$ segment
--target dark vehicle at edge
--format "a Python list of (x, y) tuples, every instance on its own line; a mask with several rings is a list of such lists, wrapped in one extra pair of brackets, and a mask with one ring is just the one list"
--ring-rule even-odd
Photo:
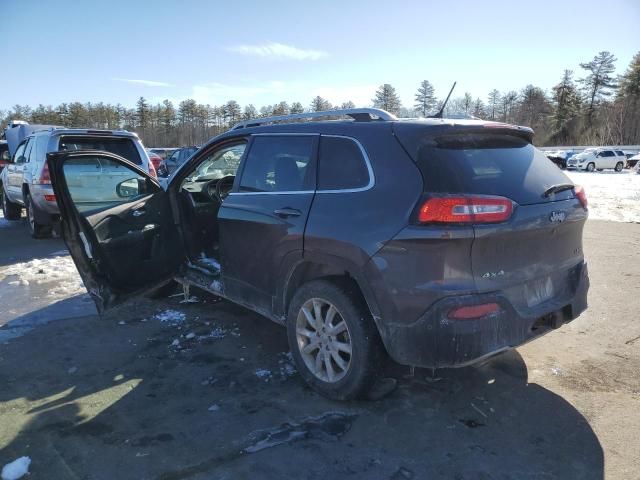
[[(290, 348), (301, 376), (316, 390), (333, 399), (364, 397), (379, 376), (384, 353), (400, 364), (432, 368), (465, 366), (533, 339), (572, 320), (587, 308), (588, 274), (581, 244), (587, 209), (585, 194), (531, 144), (532, 129), (476, 120), (400, 120), (375, 108), (323, 113), (353, 117), (354, 121), (277, 122), (322, 115), (318, 113), (244, 122), (205, 145), (171, 176), (166, 192), (147, 173), (115, 155), (98, 152), (50, 153), (50, 168), (63, 219), (63, 235), (88, 290), (101, 312), (174, 278), (241, 304), (287, 327)], [(86, 164), (92, 161), (131, 169), (132, 180), (114, 186), (116, 201), (106, 204), (86, 204), (74, 200), (74, 189), (66, 179), (66, 165)]]

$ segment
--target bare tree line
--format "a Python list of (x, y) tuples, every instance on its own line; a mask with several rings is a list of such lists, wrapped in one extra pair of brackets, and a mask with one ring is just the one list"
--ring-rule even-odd
[[(496, 89), (490, 91), (485, 99), (475, 98), (469, 93), (450, 99), (444, 111), (446, 116), (471, 116), (484, 119), (530, 126), (536, 131), (537, 145), (599, 144), (640, 144), (640, 53), (636, 54), (625, 72), (615, 76), (615, 55), (605, 51), (597, 54), (591, 61), (580, 64), (582, 76), (574, 80), (574, 71), (566, 70), (558, 83), (549, 92), (530, 84), (521, 89), (501, 92)], [(241, 106), (235, 99), (218, 106), (201, 104), (192, 99), (181, 101), (176, 107), (169, 99), (152, 106), (144, 97), (140, 97), (134, 108), (102, 103), (62, 103), (56, 107), (40, 105), (34, 108), (23, 105), (16, 105), (8, 111), (0, 111), (0, 121), (3, 127), (11, 120), (25, 120), (31, 123), (103, 129), (125, 129), (137, 132), (147, 146), (165, 146), (196, 145), (227, 130), (237, 122), (246, 119), (311, 111), (320, 111), (356, 107), (351, 101), (334, 106), (327, 100), (317, 95), (306, 107), (300, 102), (289, 103), (285, 101), (257, 108), (251, 104)], [(443, 98), (438, 98), (429, 80), (423, 80), (416, 91), (414, 106), (403, 106), (395, 88), (389, 84), (380, 85), (371, 101), (373, 105), (404, 117), (426, 117), (442, 109)]]

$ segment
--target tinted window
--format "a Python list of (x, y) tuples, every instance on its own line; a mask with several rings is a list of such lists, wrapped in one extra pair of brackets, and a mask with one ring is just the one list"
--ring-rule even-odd
[(107, 138), (83, 136), (84, 137), (75, 137), (65, 136), (60, 138), (59, 146), (59, 150), (97, 150), (106, 151), (120, 156), (138, 165), (142, 165), (142, 161), (135, 144), (133, 140), (129, 138), (117, 138), (111, 137)]
[(617, 156), (618, 155), (623, 156), (626, 155), (621, 151), (616, 151)]
[(19, 145), (14, 155), (14, 162), (19, 163), (20, 163), (18, 160), (20, 157), (24, 155), (24, 151), (25, 149), (26, 143), (23, 143)]
[(604, 157), (612, 157), (616, 155), (612, 152), (614, 151), (603, 151), (597, 156)]
[(369, 184), (369, 173), (362, 152), (356, 142), (348, 138), (328, 137), (323, 136), (320, 140), (318, 172), (318, 190), (332, 190), (362, 188)]
[(254, 140), (246, 160), (240, 183), (240, 191), (249, 192), (275, 192), (311, 190), (315, 187), (314, 173), (311, 167), (311, 161), (315, 136), (257, 136)]
[[(462, 193), (505, 196), (521, 204), (531, 204), (554, 200), (543, 195), (546, 189), (555, 184), (571, 183), (570, 179), (538, 150), (522, 138), (505, 135), (475, 134), (461, 134), (437, 138), (418, 149), (417, 163), (422, 173), (426, 192), (445, 193)], [(573, 194), (569, 191), (556, 194), (555, 199), (570, 198)]]
[[(32, 136), (27, 142), (24, 153), (24, 157), (23, 162), (28, 162), (30, 159), (31, 151), (35, 142)], [(17, 162), (15, 163), (20, 163), (17, 157)]]
[(215, 150), (206, 155), (204, 159), (198, 163), (198, 166), (192, 174), (184, 180), (189, 182), (218, 179), (227, 176), (235, 176), (247, 143), (243, 142), (222, 147)]

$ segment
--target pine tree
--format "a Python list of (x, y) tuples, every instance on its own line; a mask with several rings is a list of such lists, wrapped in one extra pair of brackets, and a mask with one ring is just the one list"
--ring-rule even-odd
[(473, 110), (472, 115), (475, 117), (483, 119), (486, 115), (484, 103), (480, 98), (477, 98), (474, 103), (473, 106)]
[(340, 109), (351, 109), (356, 108), (355, 103), (351, 101), (345, 101), (347, 102), (343, 102), (340, 106)]
[(587, 102), (587, 117), (588, 125), (592, 127), (593, 121), (593, 117), (597, 104), (607, 97), (611, 95), (613, 90), (616, 86), (615, 80), (612, 76), (615, 70), (616, 57), (608, 51), (601, 51), (589, 62), (580, 64), (581, 67), (588, 72), (586, 77), (580, 79)]
[(402, 106), (400, 99), (396, 92), (395, 88), (389, 84), (383, 84), (378, 89), (373, 100), (374, 107), (382, 109), (394, 114), (398, 114)]
[(245, 106), (244, 111), (242, 117), (244, 120), (248, 120), (253, 119), (258, 117), (258, 113), (254, 105), (250, 104)]
[(319, 96), (316, 96), (312, 101), (310, 106), (310, 110), (313, 112), (325, 111), (333, 109), (332, 108), (331, 103), (325, 99)]
[(414, 105), (416, 110), (422, 117), (426, 117), (435, 109), (437, 102), (434, 92), (434, 88), (428, 80), (422, 80), (415, 96), (415, 103)]
[(572, 78), (573, 72), (565, 69), (562, 80), (552, 89), (552, 99), (554, 107), (553, 112), (553, 126), (555, 130), (559, 132), (565, 129), (568, 122), (575, 118), (579, 112), (581, 100), (578, 90)]
[(501, 97), (499, 92), (497, 89), (493, 89), (490, 93), (489, 91), (488, 100), (487, 113), (490, 120), (496, 120), (499, 112)]
[(136, 115), (137, 125), (143, 129), (146, 128), (149, 120), (149, 116), (150, 112), (149, 110), (149, 106), (146, 100), (141, 96), (136, 104)]
[(239, 121), (241, 116), (242, 111), (240, 106), (237, 101), (233, 100), (229, 100), (224, 106), (224, 111), (226, 119), (229, 125), (232, 125)]
[(290, 111), (291, 114), (295, 114), (304, 113), (304, 109), (303, 105), (299, 102), (293, 102), (291, 106)]
[(273, 111), (274, 115), (288, 115), (290, 112), (290, 108), (287, 102), (286, 101), (282, 101), (280, 102), (274, 106), (274, 110)]

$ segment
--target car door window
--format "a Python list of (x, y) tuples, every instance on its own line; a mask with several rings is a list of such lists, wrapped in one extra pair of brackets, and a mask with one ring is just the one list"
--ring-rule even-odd
[(23, 163), (24, 161), (23, 156), (24, 158), (24, 153), (26, 145), (26, 142), (19, 145), (14, 155), (14, 162), (17, 163)]
[(320, 140), (318, 167), (318, 191), (326, 191), (352, 189), (359, 189), (367, 187), (370, 182), (370, 173), (361, 148), (356, 141), (350, 138), (342, 137), (322, 136)]
[(64, 174), (69, 194), (77, 210), (82, 213), (92, 213), (123, 204), (136, 201), (159, 190), (157, 186), (146, 177), (127, 167), (104, 156), (84, 156), (66, 159), (63, 168)]
[(206, 181), (218, 179), (227, 176), (235, 176), (246, 147), (246, 141), (243, 141), (217, 148), (205, 155), (191, 175), (184, 180), (183, 187), (186, 183)]
[(246, 159), (243, 169), (239, 186), (239, 192), (294, 192), (314, 190), (315, 186), (315, 174), (311, 166), (315, 136), (300, 135), (282, 136), (276, 135), (272, 136), (256, 136)]
[(33, 139), (29, 139), (25, 145), (24, 150), (24, 151), (21, 156), (16, 155), (16, 164), (23, 164), (27, 162), (28, 162), (31, 150), (34, 142)]

